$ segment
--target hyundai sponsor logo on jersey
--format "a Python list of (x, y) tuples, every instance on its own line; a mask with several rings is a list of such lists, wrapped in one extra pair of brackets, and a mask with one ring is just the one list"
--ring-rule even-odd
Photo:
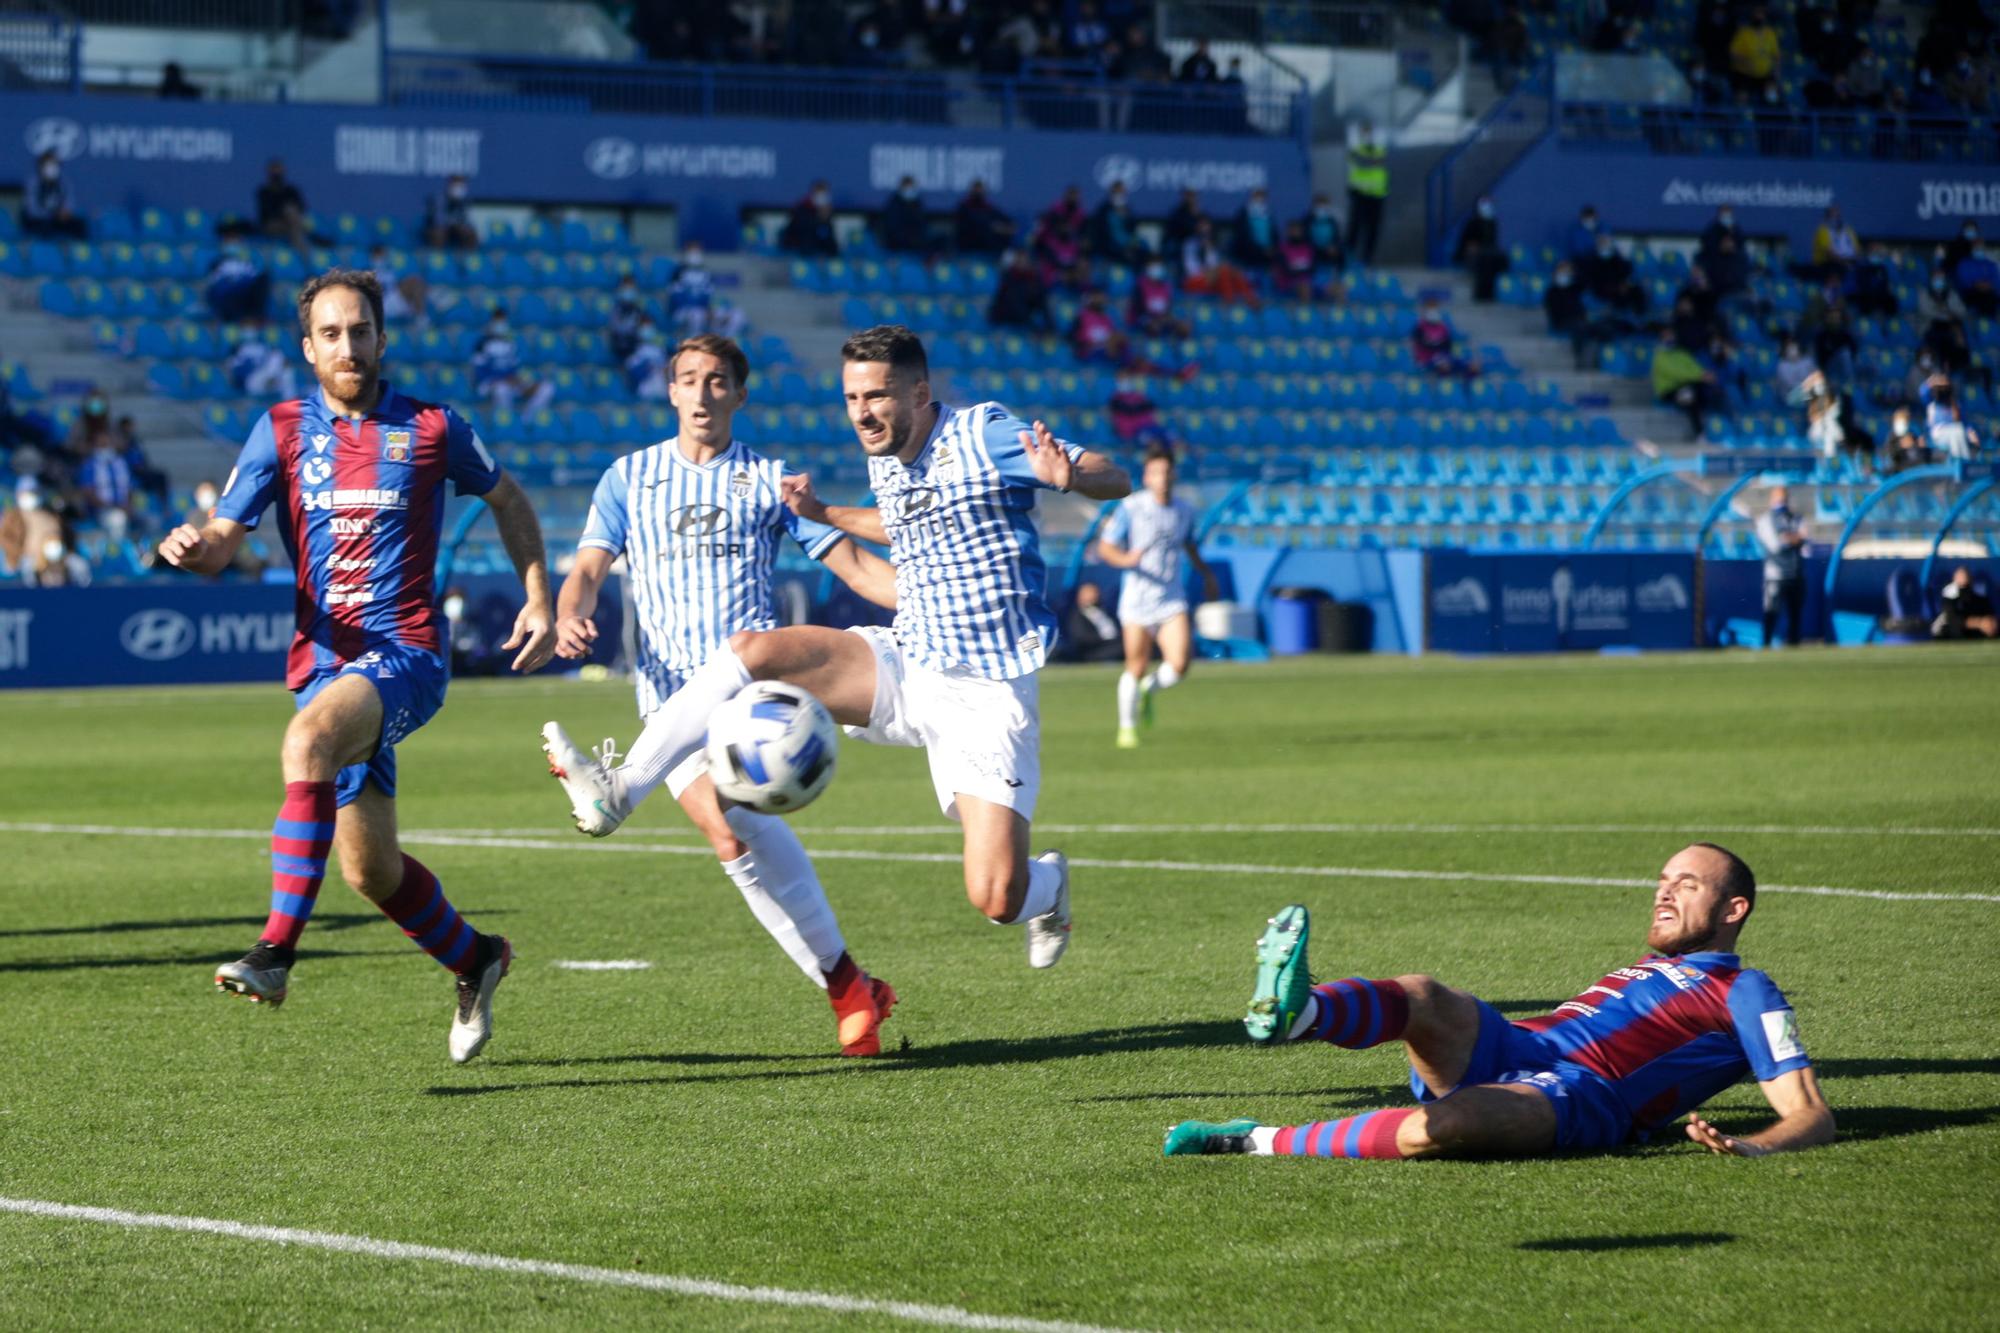
[(0, 688), (282, 680), (285, 653), (294, 632), (294, 592), (290, 585), (238, 584), (187, 586), (167, 583), (149, 585), (0, 591)]

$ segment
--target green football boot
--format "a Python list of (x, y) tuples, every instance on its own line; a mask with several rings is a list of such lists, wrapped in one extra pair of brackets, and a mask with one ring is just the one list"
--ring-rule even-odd
[(1271, 918), (1257, 948), (1258, 968), (1255, 991), (1244, 1022), (1249, 1037), (1256, 1042), (1285, 1041), (1312, 996), (1312, 982), (1307, 963), (1309, 915), (1305, 906), (1293, 904)]
[(1214, 1123), (1195, 1120), (1185, 1121), (1171, 1127), (1167, 1132), (1163, 1148), (1163, 1155), (1248, 1154), (1252, 1149), (1250, 1132), (1258, 1127), (1258, 1122), (1250, 1119), (1238, 1119), (1227, 1122)]

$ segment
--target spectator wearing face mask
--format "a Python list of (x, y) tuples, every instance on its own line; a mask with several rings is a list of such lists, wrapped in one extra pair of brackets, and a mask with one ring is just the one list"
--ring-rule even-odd
[(266, 178), (256, 191), (254, 203), (258, 229), (267, 237), (285, 241), (298, 250), (305, 250), (311, 242), (307, 205), (303, 194), (288, 177), (282, 159), (274, 158), (268, 162)]
[(1471, 359), (1458, 351), (1456, 333), (1437, 301), (1424, 301), (1410, 335), (1413, 355), (1420, 369), (1442, 377), (1476, 377), (1480, 370)]
[(520, 409), (525, 415), (546, 408), (554, 396), (554, 384), (549, 381), (538, 381), (522, 364), (518, 344), (503, 308), (496, 307), (481, 334), (475, 351), (471, 372), (475, 391), (500, 410)]
[(1241, 271), (1225, 261), (1214, 240), (1212, 223), (1205, 217), (1199, 220), (1195, 233), (1183, 243), (1181, 256), (1183, 289), (1193, 294), (1211, 296), (1226, 302), (1240, 302), (1256, 307), (1262, 303), (1254, 287)]
[(824, 180), (814, 181), (807, 194), (795, 204), (780, 237), (780, 247), (791, 253), (811, 257), (838, 257), (840, 249), (834, 226), (833, 206), (829, 187)]
[(1581, 208), (1577, 219), (1570, 227), (1565, 238), (1564, 252), (1573, 261), (1580, 265), (1587, 264), (1596, 254), (1603, 231), (1597, 211), (1593, 205), (1586, 204)]
[(1776, 85), (1782, 54), (1780, 39), (1765, 9), (1759, 6), (1738, 26), (1731, 39), (1729, 47), (1731, 80), (1739, 92), (1761, 97)]
[(714, 279), (706, 266), (704, 248), (697, 242), (688, 242), (670, 280), (667, 296), (667, 314), (680, 338), (694, 337), (707, 332), (715, 299)]
[(426, 243), (431, 246), (475, 250), (479, 245), (479, 236), (471, 218), (469, 183), (464, 175), (449, 176), (443, 192), (430, 198), (424, 228)]
[(1956, 289), (1967, 308), (1976, 315), (1989, 318), (2000, 312), (2000, 266), (1990, 256), (1983, 242), (1974, 242), (1964, 259), (1959, 262), (1953, 274)]
[(1556, 266), (1542, 300), (1549, 332), (1568, 338), (1571, 342), (1574, 364), (1577, 370), (1596, 369), (1602, 344), (1615, 335), (1590, 314), (1581, 285), (1576, 280), (1574, 264), (1565, 259)]
[(1952, 284), (1950, 275), (1942, 268), (1932, 272), (1924, 286), (1919, 291), (1916, 302), (1916, 319), (1920, 327), (1926, 329), (1940, 321), (1964, 321), (1970, 317), (1967, 306)]
[(1472, 280), (1473, 300), (1484, 303), (1494, 301), (1498, 278), (1509, 270), (1510, 262), (1501, 238), (1495, 203), (1490, 197), (1481, 197), (1476, 204), (1474, 215), (1465, 224), (1453, 257), (1454, 262), (1467, 270)]
[(1249, 272), (1261, 272), (1271, 267), (1275, 259), (1279, 237), (1269, 206), (1267, 193), (1261, 189), (1252, 192), (1232, 222), (1230, 254), (1232, 261)]
[(1913, 467), (1929, 465), (1937, 461), (1926, 436), (1915, 428), (1912, 409), (1900, 406), (1892, 413), (1888, 433), (1885, 469), (1889, 474)]
[(1343, 238), (1343, 230), (1330, 196), (1324, 193), (1314, 195), (1307, 213), (1300, 220), (1313, 251), (1316, 267), (1338, 271), (1346, 267), (1346, 255)]
[(25, 572), (25, 580), (30, 586), (39, 588), (88, 587), (91, 581), (91, 570), (87, 561), (68, 546), (61, 536), (44, 541), (38, 552), (33, 552)]
[(905, 175), (880, 212), (878, 223), (884, 249), (893, 254), (926, 254), (930, 248), (929, 225), (922, 202), (920, 190), (914, 176)]
[(21, 229), (27, 236), (52, 239), (63, 238), (81, 240), (88, 237), (87, 225), (76, 212), (74, 201), (63, 177), (62, 160), (52, 149), (38, 156), (34, 173), (23, 189), (20, 216)]
[(1976, 222), (1968, 220), (1962, 224), (1959, 234), (1944, 245), (1938, 259), (1937, 267), (1948, 275), (1955, 273), (1958, 265), (1969, 257), (1974, 248), (1980, 245), (1982, 238)]
[(1615, 312), (1635, 318), (1644, 317), (1648, 304), (1648, 298), (1644, 288), (1637, 282), (1633, 263), (1616, 249), (1613, 236), (1601, 231), (1595, 238), (1595, 248), (1588, 259), (1580, 262), (1580, 276), (1589, 295)]
[(1053, 328), (1053, 318), (1049, 308), (1047, 287), (1031, 258), (1024, 250), (1012, 250), (1007, 252), (988, 311), (988, 323), (995, 327), (1016, 328), (1048, 332)]
[(34, 476), (23, 476), (16, 482), (13, 506), (0, 513), (0, 558), (7, 570), (25, 575), (32, 569), (34, 560), (50, 541), (60, 542), (62, 538), (61, 521), (47, 507), (41, 483)]
[(1704, 267), (1713, 268), (1715, 257), (1720, 251), (1724, 238), (1733, 239), (1740, 249), (1743, 238), (1737, 226), (1734, 209), (1726, 206), (1718, 209), (1715, 215), (1703, 230), (1699, 238), (1697, 259)]
[(666, 338), (650, 317), (642, 313), (634, 337), (633, 345), (622, 363), (628, 389), (642, 401), (669, 401), (668, 369), (671, 359), (666, 346)]
[(1796, 337), (1788, 337), (1783, 344), (1773, 372), (1773, 386), (1780, 397), (1790, 398), (1810, 376), (1819, 373), (1819, 367)]
[(1919, 393), (1919, 405), (1923, 413), (1928, 445), (1935, 454), (1946, 458), (1971, 460), (1981, 447), (1980, 435), (1963, 418), (1955, 387), (1949, 376), (1939, 373), (1926, 380)]
[(1169, 270), (1161, 259), (1149, 256), (1146, 264), (1134, 281), (1128, 304), (1128, 325), (1143, 337), (1185, 339), (1191, 335), (1191, 324), (1173, 314), (1174, 289)]
[(1000, 254), (1010, 247), (1014, 234), (1014, 222), (991, 201), (983, 181), (975, 179), (954, 211), (953, 227), (956, 250), (962, 254)]
[(1084, 234), (1086, 251), (1092, 258), (1101, 262), (1131, 265), (1143, 262), (1147, 249), (1137, 230), (1136, 224), (1130, 212), (1126, 187), (1120, 182), (1110, 188), (1105, 199), (1090, 216)]
[(614, 293), (606, 325), (606, 342), (612, 364), (622, 367), (638, 344), (641, 325), (650, 322), (651, 314), (634, 277), (628, 273), (620, 281)]
[(1294, 221), (1287, 225), (1275, 252), (1272, 265), (1272, 283), (1276, 291), (1295, 300), (1310, 301), (1316, 294), (1316, 258), (1302, 222)]

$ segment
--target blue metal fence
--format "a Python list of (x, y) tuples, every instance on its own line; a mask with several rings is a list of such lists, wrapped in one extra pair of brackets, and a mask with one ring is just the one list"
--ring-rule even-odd
[(1480, 195), (1489, 191), (1523, 155), (1550, 131), (1555, 108), (1549, 92), (1550, 74), (1545, 68), (1488, 110), (1465, 139), (1437, 162), (1426, 178), (1426, 233), (1428, 262), (1437, 267), (1448, 262), (1453, 239)]
[(1845, 111), (1811, 111), (1781, 107), (1725, 107), (1640, 105), (1564, 101), (1555, 108), (1556, 129), (1562, 141), (1628, 150), (1677, 155), (1814, 158), (1992, 164), (2000, 161), (2000, 137), (1993, 122), (1977, 117)]
[(1289, 90), (1130, 84), (1092, 76), (981, 79), (925, 72), (706, 66), (635, 62), (569, 61), (391, 50), (387, 57), (386, 100), (393, 105), (456, 108), (855, 121), (989, 128), (1304, 137), (1308, 107), (1304, 95)]
[(0, 13), (0, 89), (20, 91), (80, 90), (80, 64), (81, 24), (45, 15), (21, 13)]

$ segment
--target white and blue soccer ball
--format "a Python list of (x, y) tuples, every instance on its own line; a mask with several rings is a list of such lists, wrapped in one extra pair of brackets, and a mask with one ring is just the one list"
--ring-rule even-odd
[(807, 690), (780, 682), (754, 682), (717, 708), (710, 716), (707, 745), (708, 772), (720, 797), (764, 813), (789, 814), (805, 807), (824, 791), (834, 777), (839, 730), (828, 710)]

